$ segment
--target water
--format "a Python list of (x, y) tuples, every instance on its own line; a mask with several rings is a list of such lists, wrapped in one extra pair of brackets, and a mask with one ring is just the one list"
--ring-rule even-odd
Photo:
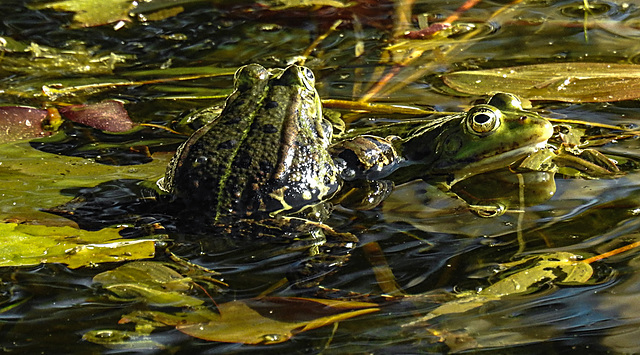
[[(486, 288), (506, 277), (496, 275), (510, 262), (564, 251), (587, 258), (639, 241), (640, 177), (634, 164), (638, 158), (636, 137), (597, 147), (600, 151), (628, 159), (624, 176), (613, 179), (570, 179), (561, 175), (537, 174), (529, 175), (523, 201), (517, 180), (509, 185), (493, 175), (478, 183), (481, 187), (497, 180), (499, 188), (471, 201), (507, 202), (508, 213), (492, 218), (481, 218), (463, 202), (422, 181), (398, 187), (380, 207), (366, 212), (337, 207), (327, 224), (358, 235), (360, 243), (345, 266), (323, 280), (323, 286), (340, 291), (324, 293), (327, 298), (350, 297), (380, 303), (383, 310), (294, 335), (289, 341), (271, 345), (245, 345), (196, 339), (169, 326), (159, 327), (147, 336), (106, 346), (81, 339), (91, 330), (134, 331), (134, 324), (117, 324), (123, 315), (142, 310), (177, 311), (175, 307), (157, 307), (141, 301), (113, 299), (113, 294), (91, 281), (94, 276), (122, 265), (116, 262), (75, 269), (58, 264), (0, 268), (0, 345), (4, 351), (16, 353), (393, 353), (435, 353), (473, 351), (483, 353), (638, 353), (638, 266), (637, 248), (591, 263), (593, 275), (584, 281), (563, 283), (566, 269), (552, 268), (551, 276), (521, 287), (525, 292), (482, 300), (464, 312), (446, 312), (437, 318), (428, 315), (443, 304), (455, 304), (454, 296)], [(305, 62), (316, 73), (318, 90), (324, 99), (358, 100), (383, 78), (378, 74), (395, 25), (393, 3), (363, 1), (355, 10), (319, 11), (300, 9), (268, 12), (260, 7), (227, 7), (198, 2), (182, 2), (182, 12), (158, 21), (133, 21), (115, 30), (114, 24), (82, 29), (68, 28), (72, 14), (28, 7), (29, 2), (4, 0), (0, 5), (0, 35), (17, 41), (73, 51), (88, 49), (94, 56), (123, 55), (110, 72), (80, 73), (81, 65), (56, 66), (27, 52), (6, 52), (0, 59), (0, 103), (32, 105), (97, 102), (107, 98), (123, 99), (133, 121), (176, 127), (175, 122), (197, 108), (221, 104), (231, 85), (230, 75), (166, 82), (145, 83), (91, 91), (80, 91), (51, 100), (40, 93), (42, 85), (128, 80), (139, 81), (194, 73), (205, 73), (197, 68), (235, 68), (255, 61), (267, 66), (282, 66), (302, 53), (340, 17), (345, 22), (317, 46)], [(462, 32), (437, 45), (423, 44), (424, 53), (398, 73), (389, 84), (373, 100), (447, 111), (462, 111), (476, 98), (449, 92), (437, 75), (458, 70), (568, 61), (620, 63), (638, 63), (640, 6), (637, 2), (593, 1), (585, 39), (583, 1), (539, 1), (510, 5), (505, 1), (484, 1), (461, 15), (460, 22), (481, 28), (471, 41)], [(54, 138), (35, 143), (12, 143), (0, 149), (1, 215), (5, 221), (51, 225), (74, 225), (71, 219), (44, 211), (83, 195), (95, 204), (85, 204), (73, 220), (91, 231), (124, 223), (148, 225), (163, 219), (163, 213), (132, 197), (149, 196), (148, 188), (164, 173), (164, 166), (183, 137), (150, 127), (132, 134), (108, 134), (68, 122)], [(204, 281), (217, 305), (236, 300), (246, 300), (267, 290), (306, 254), (304, 250), (285, 251), (283, 245), (231, 246), (212, 238), (194, 239), (180, 230), (167, 229), (173, 252), (200, 266), (216, 270), (230, 287), (218, 290)], [(607, 124), (637, 125), (640, 109), (637, 101), (602, 103), (567, 103), (549, 101), (532, 103), (535, 110), (548, 117), (575, 119)], [(439, 21), (454, 12), (463, 1), (417, 1), (412, 14)], [(380, 268), (392, 271), (396, 284), (410, 296), (387, 299), (375, 274)], [(338, 108), (354, 126), (399, 119), (401, 115), (355, 113)], [(378, 245), (387, 263), (372, 265), (370, 247)], [(275, 295), (318, 297), (295, 289), (280, 289)], [(214, 310), (212, 302), (199, 288), (188, 292)], [(135, 73), (161, 68), (178, 68), (171, 75)], [(145, 235), (140, 230), (126, 229), (124, 234), (134, 239)], [(80, 165), (96, 161), (97, 170), (85, 171)], [(155, 260), (170, 261), (162, 252)], [(35, 169), (42, 162), (49, 162), (44, 170)], [(172, 7), (158, 2), (158, 9)], [(156, 11), (140, 8), (147, 15)], [(514, 268), (511, 275), (527, 268)]]

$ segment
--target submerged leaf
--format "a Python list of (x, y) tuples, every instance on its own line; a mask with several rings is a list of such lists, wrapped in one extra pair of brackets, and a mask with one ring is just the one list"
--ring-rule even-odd
[(0, 266), (23, 266), (36, 265), (42, 263), (65, 263), (71, 268), (76, 268), (84, 266), (92, 266), (99, 263), (150, 258), (155, 255), (155, 241), (150, 239), (141, 239), (137, 240), (120, 238), (119, 229), (105, 229), (95, 232), (91, 232), (69, 227), (55, 227), (10, 223), (0, 223), (0, 243), (3, 247), (0, 251)]
[(135, 125), (131, 120), (122, 102), (113, 100), (107, 100), (99, 103), (87, 105), (76, 105), (64, 107), (59, 109), (60, 113), (72, 121), (84, 124), (104, 131), (113, 132), (125, 132), (132, 129)]
[(92, 330), (87, 332), (83, 335), (82, 339), (93, 343), (102, 345), (108, 348), (123, 350), (156, 350), (165, 349), (165, 346), (151, 339), (147, 333), (136, 330), (137, 331), (107, 330)]
[[(136, 56), (102, 51), (95, 48), (87, 48), (83, 43), (75, 42), (64, 47), (60, 48), (51, 47), (33, 42), (29, 43), (18, 42), (8, 37), (0, 37), (0, 50), (3, 54), (0, 64), (0, 69), (11, 72), (27, 74), (34, 77), (43, 77), (49, 80), (53, 77), (67, 77), (74, 74), (111, 74), (117, 65), (131, 59)], [(7, 89), (17, 90), (16, 81), (12, 78)], [(33, 89), (39, 89), (42, 85), (29, 86)]]
[(283, 10), (291, 8), (319, 7), (326, 6), (338, 8), (344, 8), (352, 6), (356, 3), (354, 2), (349, 2), (345, 3), (341, 1), (335, 0), (263, 0), (259, 2), (270, 8), (270, 10)]
[(473, 95), (487, 95), (499, 91), (512, 93), (530, 100), (552, 100), (572, 102), (601, 102), (631, 100), (640, 98), (640, 65), (604, 63), (554, 63), (530, 65), (483, 70), (463, 71), (446, 74), (442, 77), (446, 85), (456, 90)]
[(113, 293), (116, 299), (126, 301), (134, 299), (138, 299), (152, 305), (163, 306), (181, 307), (188, 306), (192, 307), (201, 305), (205, 301), (185, 294), (195, 284), (191, 278), (185, 277), (163, 263), (150, 261), (140, 261), (128, 263), (117, 268), (96, 275), (93, 279), (93, 283), (99, 283), (105, 289)]

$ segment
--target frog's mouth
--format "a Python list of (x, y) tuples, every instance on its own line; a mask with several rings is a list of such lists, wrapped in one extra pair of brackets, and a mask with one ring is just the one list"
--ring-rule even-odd
[(504, 168), (524, 157), (547, 147), (547, 141), (546, 139), (534, 145), (526, 145), (522, 147), (514, 149), (489, 157), (484, 158), (476, 162), (469, 163), (460, 169), (454, 172), (452, 181), (448, 181), (449, 186), (472, 176), (499, 169)]

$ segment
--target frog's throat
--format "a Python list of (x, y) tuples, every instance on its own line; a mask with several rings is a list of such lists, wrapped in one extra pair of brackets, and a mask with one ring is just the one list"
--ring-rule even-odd
[(546, 148), (547, 141), (545, 140), (534, 145), (529, 145), (514, 149), (508, 151), (491, 157), (483, 158), (481, 161), (470, 163), (465, 166), (461, 169), (455, 171), (453, 175), (453, 180), (448, 185), (452, 185), (471, 176), (490, 171), (501, 169), (518, 160), (518, 159), (542, 149)]

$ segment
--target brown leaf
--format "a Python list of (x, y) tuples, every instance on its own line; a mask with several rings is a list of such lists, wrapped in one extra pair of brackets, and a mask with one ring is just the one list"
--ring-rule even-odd
[(21, 106), (4, 106), (0, 108), (0, 143), (4, 143), (36, 138), (47, 136), (53, 133), (44, 129), (43, 124), (47, 118), (48, 114), (47, 110)]
[(96, 104), (84, 105), (76, 105), (64, 107), (59, 109), (60, 113), (70, 120), (76, 122), (84, 124), (104, 131), (113, 132), (124, 132), (132, 129), (135, 125), (131, 120), (121, 101), (108, 100)]

